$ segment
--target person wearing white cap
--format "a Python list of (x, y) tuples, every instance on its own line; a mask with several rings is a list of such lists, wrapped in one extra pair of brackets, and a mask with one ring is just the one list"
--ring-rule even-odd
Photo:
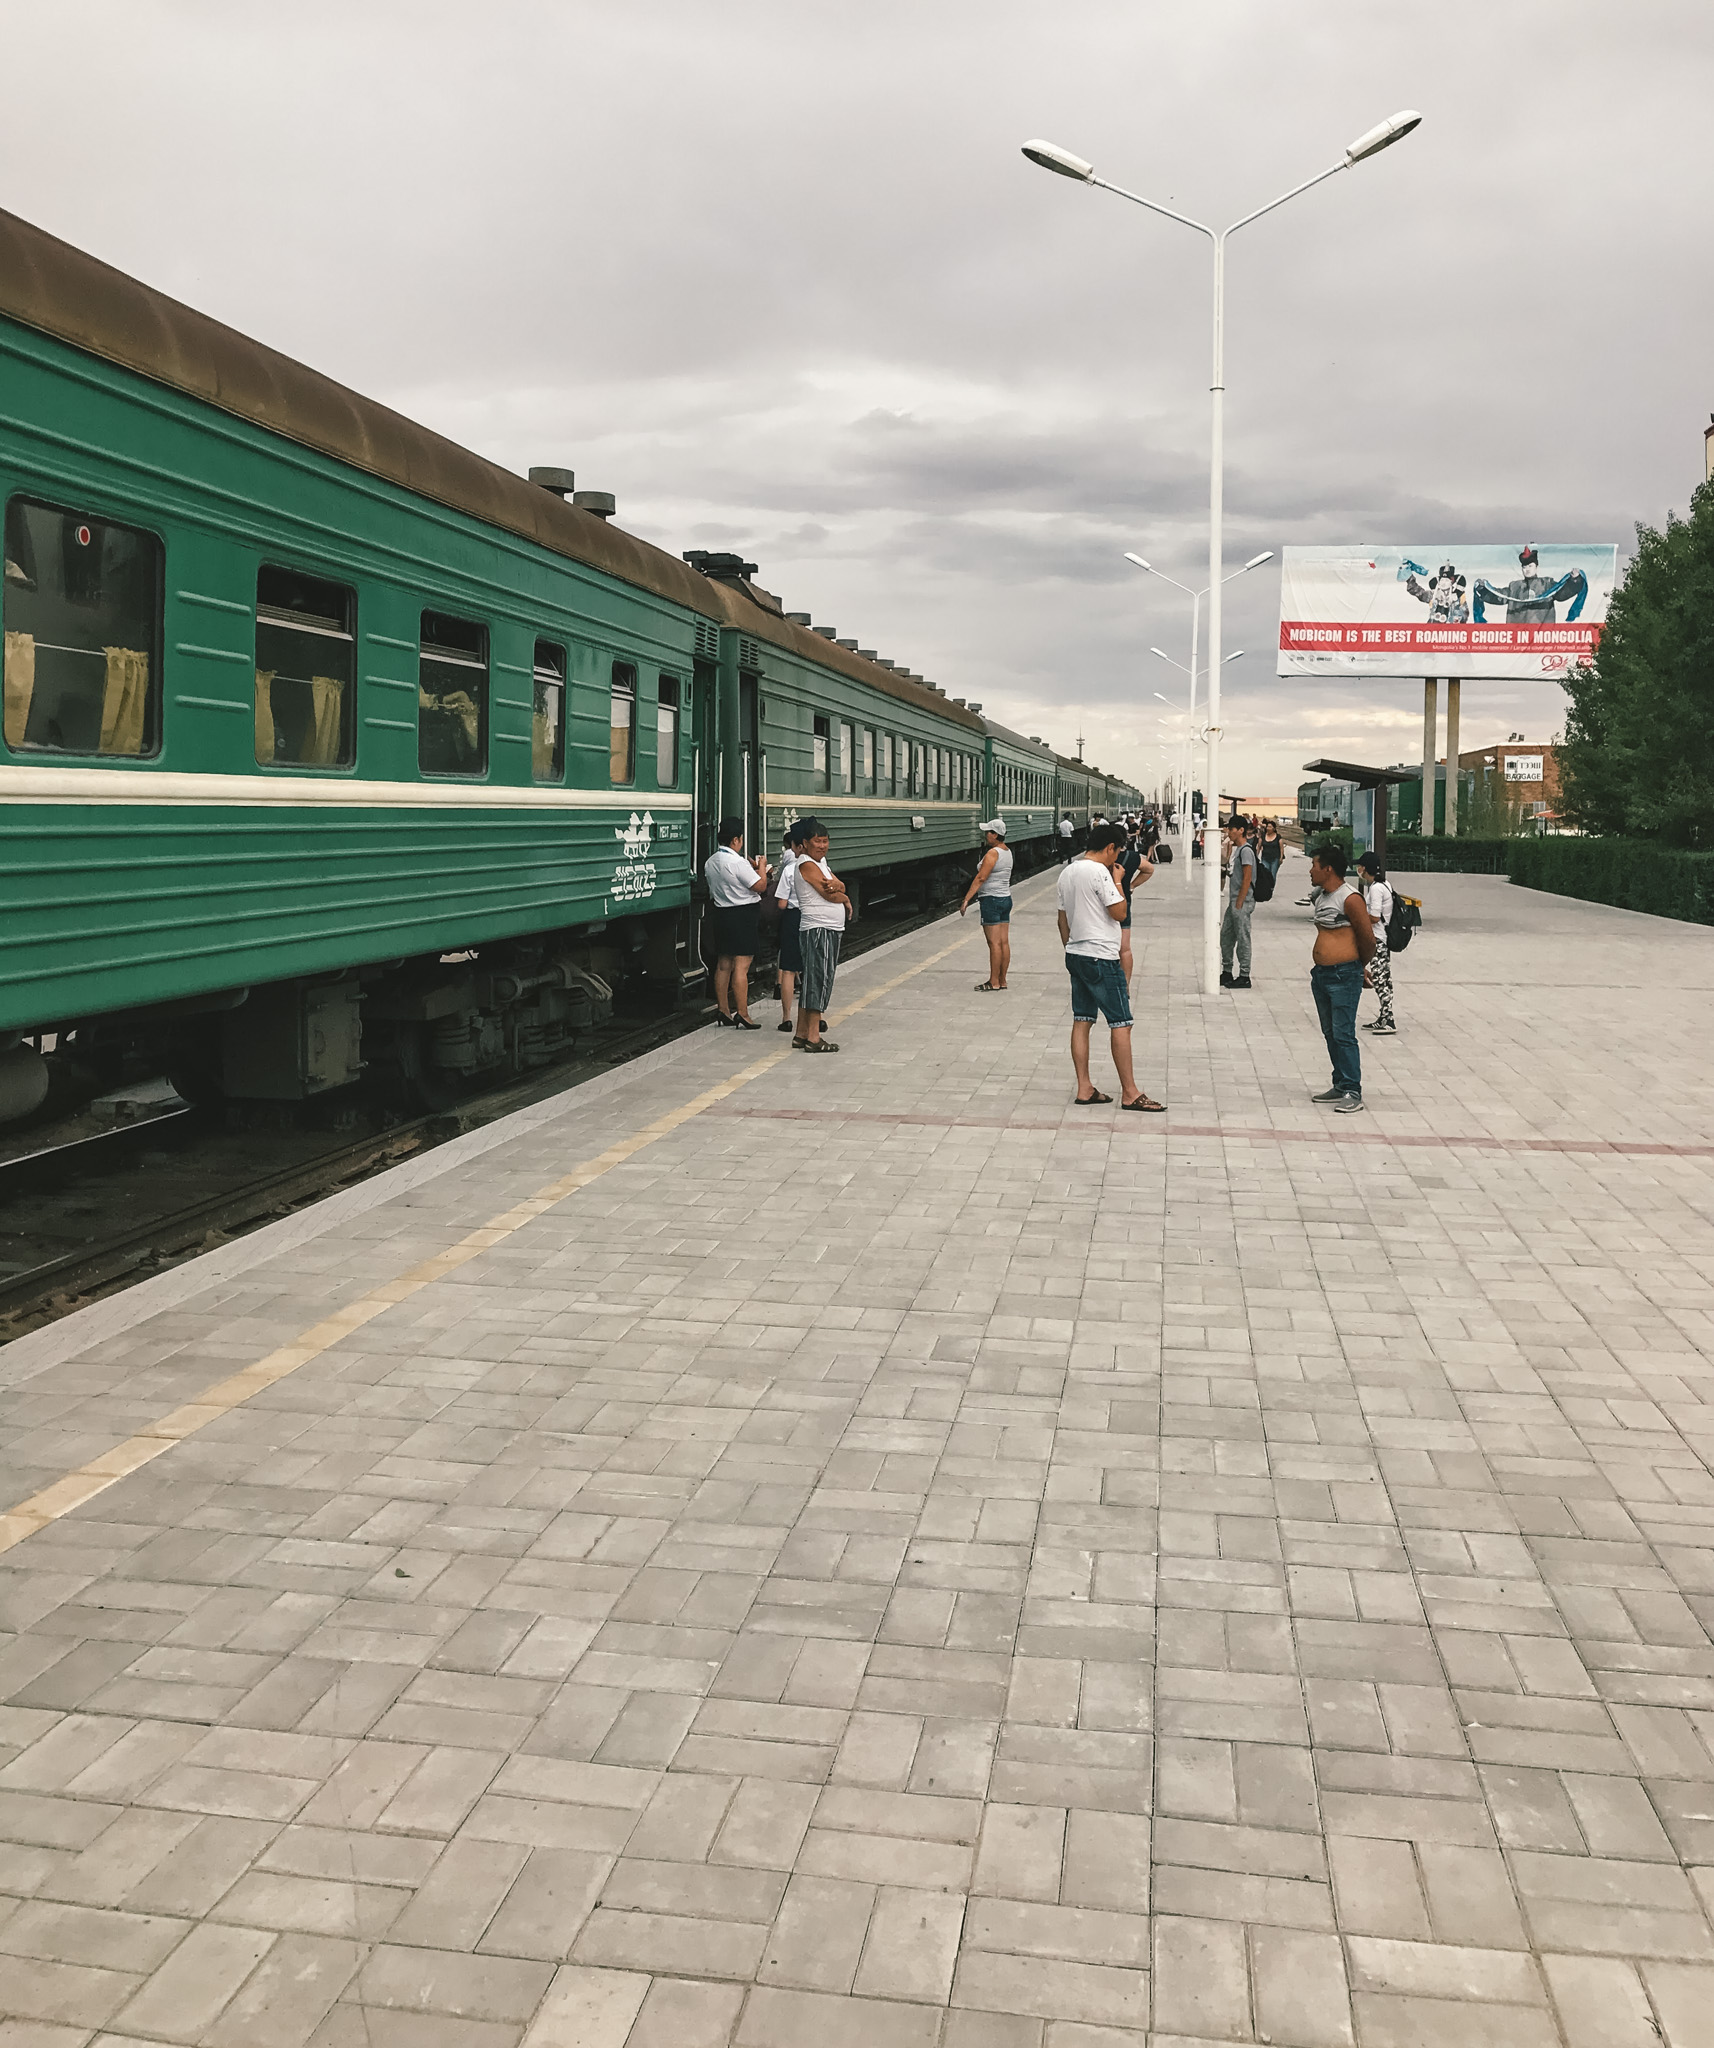
[(1006, 842), (1007, 827), (1002, 817), (981, 822), (985, 850), (959, 909), (963, 917), (973, 900), (978, 904), (991, 962), (987, 981), (976, 985), (976, 992), (1005, 992), (1010, 961), (1009, 922), (1012, 908), (1011, 885), (1014, 857)]

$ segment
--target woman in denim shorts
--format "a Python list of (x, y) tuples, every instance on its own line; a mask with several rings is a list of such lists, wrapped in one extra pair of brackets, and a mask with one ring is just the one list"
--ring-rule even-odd
[(1009, 924), (1012, 906), (1011, 883), (1014, 857), (1006, 843), (1006, 824), (999, 817), (981, 823), (985, 849), (975, 875), (959, 908), (962, 917), (974, 900), (978, 905), (988, 947), (990, 965), (988, 979), (975, 987), (978, 993), (1005, 992), (1010, 961)]

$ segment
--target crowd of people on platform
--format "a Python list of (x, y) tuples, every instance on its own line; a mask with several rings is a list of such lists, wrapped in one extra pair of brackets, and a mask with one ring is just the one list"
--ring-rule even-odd
[[(798, 1050), (820, 1055), (840, 1050), (825, 1030), (843, 934), (855, 913), (850, 894), (829, 863), (829, 828), (816, 817), (800, 818), (785, 829), (778, 868), (745, 857), (743, 819), (729, 816), (717, 825), (717, 846), (704, 869), (715, 924), (717, 1025), (744, 1030), (762, 1029), (749, 1013), (748, 971), (759, 950), (764, 910), (777, 922), (779, 1026)], [(1122, 1110), (1149, 1113), (1165, 1109), (1136, 1082), (1132, 1052), (1133, 896), (1172, 855), (1170, 816), (1151, 810), (1111, 820), (1098, 813), (1081, 832), (1069, 814), (1055, 824), (1061, 866), (1056, 915), (1072, 997), (1071, 1055), (1080, 1107), (1112, 1102), (1090, 1078), (1090, 1036), (1098, 1017), (1107, 1023)], [(1380, 1035), (1395, 1034), (1389, 930), (1396, 900), (1375, 852), (1361, 854), (1353, 883), (1344, 849), (1330, 842), (1310, 852), (1310, 895), (1298, 901), (1314, 915), (1311, 991), (1331, 1063), (1331, 1087), (1312, 1098), (1345, 1114), (1364, 1108), (1356, 1015), (1365, 988), (1377, 994), (1380, 1014), (1363, 1028)], [(1286, 848), (1276, 820), (1233, 815), (1222, 828), (1221, 989), (1252, 989), (1251, 922), (1256, 905), (1271, 900)], [(977, 909), (987, 946), (988, 970), (976, 993), (1005, 993), (1009, 985), (1014, 858), (1003, 817), (981, 822), (982, 852), (958, 910)]]

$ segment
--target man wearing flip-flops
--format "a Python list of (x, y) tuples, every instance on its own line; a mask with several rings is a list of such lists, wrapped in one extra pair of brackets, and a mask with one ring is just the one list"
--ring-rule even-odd
[[(1077, 1082), (1076, 1102), (1082, 1106), (1110, 1103), (1113, 1099), (1095, 1088), (1089, 1070), (1090, 1035), (1098, 1013), (1106, 1018), (1110, 1031), (1110, 1050), (1121, 1086), (1122, 1110), (1160, 1113), (1165, 1107), (1138, 1088), (1134, 1077), (1131, 1046), (1132, 1014), (1121, 959), (1121, 925), (1127, 913), (1127, 899), (1112, 873), (1125, 842), (1124, 829), (1111, 823), (1092, 826), (1086, 851), (1063, 868), (1058, 887), (1058, 924), (1072, 989), (1071, 1053)], [(1152, 866), (1145, 861), (1137, 874), (1137, 888), (1152, 877)]]

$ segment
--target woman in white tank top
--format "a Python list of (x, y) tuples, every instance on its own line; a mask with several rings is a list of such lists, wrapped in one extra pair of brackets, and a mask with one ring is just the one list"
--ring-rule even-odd
[(1000, 992), (1006, 990), (1010, 959), (1009, 923), (1011, 911), (1011, 884), (1014, 856), (1005, 842), (1006, 827), (1002, 818), (982, 822), (985, 849), (975, 875), (959, 908), (963, 917), (973, 900), (978, 903), (989, 952), (990, 966), (988, 980), (976, 986), (977, 992)]

